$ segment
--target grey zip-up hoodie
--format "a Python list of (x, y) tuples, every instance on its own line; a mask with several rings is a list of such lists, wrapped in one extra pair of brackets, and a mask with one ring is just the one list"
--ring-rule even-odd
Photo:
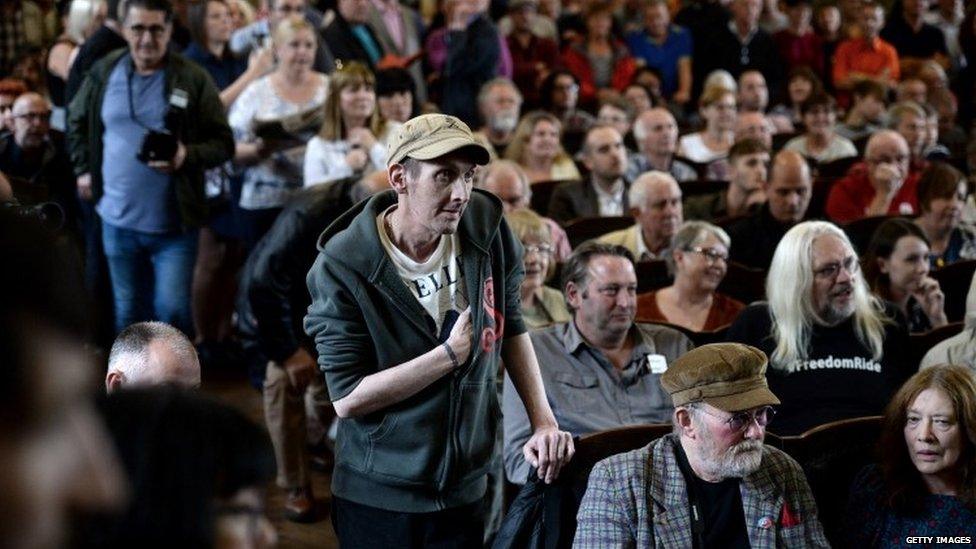
[[(499, 414), (495, 384), (503, 339), (526, 332), (520, 313), (519, 287), (523, 276), (522, 247), (503, 220), (501, 201), (488, 193), (474, 189), (458, 228), (461, 244), (461, 262), (471, 314), (473, 338), (471, 356), (461, 367), (405, 400), (367, 415), (339, 420), (335, 469), (332, 480), (333, 495), (358, 503), (397, 512), (430, 512), (473, 503), (484, 496)], [(375, 218), (396, 201), (396, 193), (389, 190), (355, 206), (334, 222), (319, 238), (320, 253), (307, 278), (312, 303), (305, 319), (305, 330), (313, 339), (333, 402), (351, 393), (364, 377), (415, 358), (440, 344), (423, 308), (410, 292), (380, 243)]]

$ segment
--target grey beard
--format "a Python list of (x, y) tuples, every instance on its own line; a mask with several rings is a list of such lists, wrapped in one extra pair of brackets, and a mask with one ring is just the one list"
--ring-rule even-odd
[(492, 117), (489, 122), (489, 126), (493, 132), (502, 133), (508, 133), (514, 131), (518, 123), (518, 118), (517, 114), (511, 113), (501, 113)]
[(762, 456), (762, 442), (757, 440), (744, 440), (744, 441), (728, 449), (719, 461), (717, 473), (723, 478), (741, 478), (749, 475), (756, 471), (760, 467)]
[(746, 439), (726, 450), (716, 457), (717, 449), (716, 441), (710, 435), (706, 434), (702, 441), (700, 450), (704, 456), (701, 461), (711, 476), (722, 479), (735, 478), (741, 478), (749, 475), (756, 471), (761, 466), (763, 441)]

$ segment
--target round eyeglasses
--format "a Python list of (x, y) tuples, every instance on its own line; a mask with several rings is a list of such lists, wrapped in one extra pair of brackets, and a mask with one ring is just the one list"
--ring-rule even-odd
[(726, 418), (710, 412), (705, 409), (700, 407), (695, 409), (718, 419), (724, 419), (731, 432), (735, 433), (740, 432), (746, 429), (754, 422), (761, 427), (766, 427), (776, 414), (776, 410), (771, 406), (765, 406), (752, 411), (743, 411), (732, 413), (730, 417)]

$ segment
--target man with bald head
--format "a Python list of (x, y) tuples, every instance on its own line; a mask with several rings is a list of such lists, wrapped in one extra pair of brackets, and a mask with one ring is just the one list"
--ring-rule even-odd
[(630, 251), (637, 262), (664, 258), (670, 255), (673, 238), (683, 222), (682, 195), (680, 188), (674, 178), (666, 173), (658, 171), (650, 171), (638, 177), (631, 186), (628, 195), (631, 206), (630, 212), (637, 222), (632, 227), (607, 234), (597, 239), (600, 243), (622, 246)]
[(828, 217), (838, 223), (846, 223), (866, 217), (885, 215), (912, 215), (918, 211), (916, 188), (920, 172), (911, 169), (911, 154), (907, 143), (902, 135), (893, 130), (883, 130), (872, 135), (867, 144), (863, 161), (851, 167), (845, 177), (834, 183), (827, 198), (826, 211)]
[(20, 203), (27, 205), (51, 201), (56, 202), (73, 219), (77, 204), (74, 194), (74, 175), (61, 136), (50, 129), (51, 105), (44, 96), (31, 92), (19, 95), (12, 106), (13, 132), (0, 135), (0, 171), (4, 172), (14, 185), (15, 196)]
[(582, 150), (582, 160), (589, 172), (589, 179), (582, 181), (572, 181), (561, 184), (555, 189), (551, 198), (548, 213), (554, 219), (563, 223), (579, 218), (590, 217), (624, 216), (629, 210), (627, 192), (630, 183), (624, 176), (627, 163), (626, 151), (622, 137), (616, 129), (608, 125), (596, 125), (587, 130)]
[(757, 112), (764, 113), (768, 107), (769, 93), (765, 78), (762, 73), (756, 70), (747, 70), (742, 73), (738, 80), (738, 92), (737, 102), (740, 112)]
[[(522, 208), (530, 208), (531, 193), (531, 186), (527, 175), (519, 164), (508, 160), (494, 160), (486, 166), (476, 186), (497, 196), (502, 202), (504, 214)], [(565, 261), (572, 251), (566, 232), (552, 218), (542, 217), (549, 229), (554, 250), (553, 257), (555, 261)]]
[(763, 186), (767, 201), (756, 213), (733, 224), (728, 230), (732, 243), (730, 250), (730, 260), (758, 269), (768, 269), (778, 243), (790, 228), (804, 219), (811, 198), (812, 180), (808, 164), (802, 156), (792, 151), (781, 151), (775, 156), (768, 181)]
[(697, 180), (697, 173), (691, 166), (679, 160), (673, 159), (677, 148), (678, 128), (675, 118), (666, 108), (658, 107), (642, 112), (634, 122), (633, 133), (638, 146), (638, 152), (631, 154), (628, 160), (627, 178), (634, 181), (643, 173), (652, 170), (656, 170), (669, 173), (678, 181)]
[(193, 389), (199, 388), (201, 381), (200, 364), (192, 343), (182, 332), (164, 322), (138, 322), (124, 329), (117, 337), (111, 348), (108, 370), (105, 381), (107, 392), (112, 393), (124, 387), (155, 385), (170, 383)]
[(768, 149), (772, 149), (772, 137), (775, 132), (774, 124), (766, 115), (760, 112), (750, 111), (739, 113), (736, 119), (735, 130), (735, 140), (736, 142), (746, 139), (756, 139), (763, 143)]

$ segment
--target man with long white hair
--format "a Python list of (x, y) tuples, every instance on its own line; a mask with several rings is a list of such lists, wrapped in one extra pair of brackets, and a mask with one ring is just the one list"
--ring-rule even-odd
[(908, 336), (905, 319), (895, 307), (872, 296), (861, 272), (856, 253), (844, 232), (829, 222), (809, 221), (798, 224), (788, 231), (776, 248), (766, 283), (767, 301), (755, 303), (744, 310), (728, 332), (727, 339), (757, 346), (770, 357), (769, 384), (782, 401), (774, 432), (781, 435), (798, 434), (818, 425), (841, 419), (881, 414), (889, 397), (918, 367), (909, 363)]
[(594, 466), (581, 504), (574, 547), (585, 549), (611, 547), (750, 547), (828, 547), (810, 489), (799, 464), (783, 452), (763, 444), (765, 430), (775, 414), (773, 406), (780, 402), (766, 384), (767, 357), (758, 349), (743, 344), (721, 343), (702, 346), (675, 360), (661, 376), (661, 384), (674, 401), (673, 433), (655, 440), (643, 448), (607, 458)]

